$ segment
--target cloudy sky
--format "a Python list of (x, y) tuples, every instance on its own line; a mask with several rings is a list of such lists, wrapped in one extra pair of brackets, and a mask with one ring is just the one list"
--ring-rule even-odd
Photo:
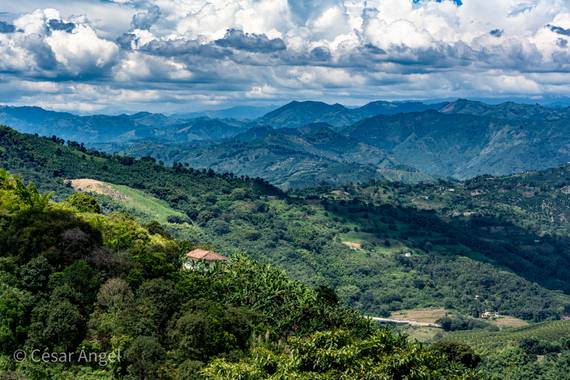
[(570, 0), (319, 0), (14, 0), (0, 4), (0, 103), (15, 105), (39, 105), (47, 108), (85, 113), (150, 111), (179, 112), (246, 104), (280, 104), (293, 99), (310, 99), (355, 104), (377, 99), (507, 98), (554, 99), (570, 96)]

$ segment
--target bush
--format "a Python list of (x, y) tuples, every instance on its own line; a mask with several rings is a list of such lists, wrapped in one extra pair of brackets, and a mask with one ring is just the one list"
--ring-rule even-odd
[(78, 192), (73, 194), (66, 199), (66, 202), (81, 212), (101, 213), (101, 208), (96, 198), (88, 194)]
[(527, 354), (534, 355), (545, 355), (549, 353), (560, 352), (560, 346), (555, 344), (532, 337), (528, 338), (525, 338), (520, 341), (519, 345)]
[(460, 343), (443, 341), (439, 341), (432, 346), (432, 349), (443, 354), (451, 361), (459, 363), (469, 368), (475, 368), (481, 362), (481, 357), (474, 353), (473, 349), (467, 345)]
[(498, 330), (498, 328), (488, 322), (462, 316), (452, 316), (446, 315), (446, 316), (437, 320), (436, 323), (440, 324), (442, 328), (446, 331), (471, 330), (476, 329)]
[(167, 217), (167, 221), (168, 223), (177, 224), (183, 224), (188, 222), (189, 221), (185, 218), (179, 216), (173, 215), (171, 215)]

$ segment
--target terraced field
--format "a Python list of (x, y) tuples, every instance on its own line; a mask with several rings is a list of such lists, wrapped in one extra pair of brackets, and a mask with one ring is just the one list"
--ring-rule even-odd
[(557, 341), (561, 338), (566, 337), (570, 337), (570, 321), (551, 321), (525, 327), (509, 329), (497, 332), (480, 331), (454, 332), (446, 335), (442, 340), (459, 342), (467, 344), (477, 350), (494, 349), (511, 343), (516, 343), (526, 338), (534, 338), (547, 341)]

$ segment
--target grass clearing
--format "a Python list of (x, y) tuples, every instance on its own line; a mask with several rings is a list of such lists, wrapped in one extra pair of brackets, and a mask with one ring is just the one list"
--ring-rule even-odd
[(516, 328), (525, 327), (530, 325), (529, 322), (523, 320), (515, 317), (509, 316), (501, 316), (497, 318), (489, 321), (491, 322), (491, 323), (502, 329), (507, 328)]
[(153, 220), (163, 224), (168, 224), (168, 216), (186, 217), (184, 213), (173, 209), (165, 202), (155, 197), (140, 190), (134, 189), (127, 186), (108, 183), (91, 179), (76, 179), (70, 181), (74, 190), (79, 191), (107, 196), (135, 215), (139, 215), (148, 221)]
[(432, 341), (436, 336), (443, 334), (442, 329), (433, 327), (407, 326), (401, 330), (408, 335), (409, 339), (425, 343)]
[(417, 309), (413, 309), (396, 311), (391, 313), (389, 318), (396, 319), (405, 320), (424, 323), (436, 323), (437, 320), (445, 316), (449, 311), (443, 308), (419, 308)]

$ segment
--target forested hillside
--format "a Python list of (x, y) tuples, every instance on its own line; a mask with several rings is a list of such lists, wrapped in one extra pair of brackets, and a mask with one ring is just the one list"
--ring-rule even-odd
[(463, 180), (486, 174), (505, 175), (531, 170), (540, 170), (564, 164), (570, 160), (567, 147), (570, 143), (566, 132), (570, 119), (568, 108), (551, 108), (535, 105), (508, 103), (493, 105), (465, 100), (432, 105), (410, 103), (393, 104), (375, 103), (356, 109), (315, 102), (293, 102), (269, 114), (251, 124), (257, 125), (227, 139), (217, 139), (201, 145), (183, 143), (167, 144), (151, 139), (124, 144), (100, 145), (104, 149), (139, 156), (152, 155), (168, 163), (183, 162), (195, 167), (234, 172), (244, 175), (260, 176), (284, 190), (318, 186), (324, 183), (336, 185), (354, 182), (365, 183), (372, 179), (384, 179), (411, 183), (430, 182), (435, 178)]
[[(1, 378), (52, 379), (204, 379), (323, 378), (408, 378), (412, 379), (463, 378), (469, 371), (446, 351), (407, 342), (405, 337), (374, 327), (355, 313), (338, 306), (330, 291), (316, 291), (290, 279), (280, 270), (256, 263), (242, 256), (235, 256), (230, 262), (207, 270), (182, 270), (181, 265), (188, 243), (172, 240), (157, 224), (142, 226), (125, 214), (100, 215), (96, 201), (92, 197), (74, 195), (59, 203), (52, 202), (49, 195), (39, 193), (32, 184), (27, 185), (2, 170), (0, 176), (0, 372)], [(38, 360), (40, 352), (76, 354), (62, 359)]]
[(270, 179), (271, 183), (283, 189), (292, 189), (316, 186), (323, 183), (334, 184), (344, 184), (352, 182), (367, 182), (373, 179), (387, 178), (393, 180), (405, 180), (409, 182), (430, 181), (431, 177), (423, 174), (412, 168), (396, 164), (387, 157), (383, 150), (335, 132), (329, 124), (311, 124), (301, 128), (288, 128), (276, 130), (268, 127), (253, 128), (223, 143), (198, 146), (183, 144), (161, 144), (151, 141), (143, 143), (105, 147), (111, 150), (117, 150), (133, 156), (151, 156), (170, 164), (177, 162), (187, 162), (197, 168), (212, 168), (217, 171), (234, 173), (240, 175), (254, 173), (258, 176)]
[(434, 178), (464, 180), (483, 175), (508, 175), (529, 170), (542, 170), (570, 162), (569, 139), (566, 132), (570, 119), (570, 109), (509, 102), (494, 105), (462, 99), (452, 102), (429, 104), (414, 102), (374, 102), (355, 108), (310, 101), (290, 103), (254, 120), (212, 119), (203, 115), (165, 115), (140, 112), (132, 115), (98, 115), (84, 116), (48, 111), (35, 107), (0, 107), (0, 121), (23, 132), (74, 140), (103, 151), (139, 157), (151, 156), (170, 165), (179, 162), (195, 167), (262, 178), (284, 190), (319, 186), (323, 183), (337, 185), (381, 179), (411, 183), (432, 182)]
[[(566, 239), (545, 236), (510, 223), (499, 216), (468, 221), (450, 218), (444, 213), (422, 210), (421, 205), (401, 204), (400, 194), (429, 188), (379, 183), (373, 184), (370, 188), (322, 189), (289, 196), (260, 180), (246, 180), (182, 167), (166, 168), (148, 159), (137, 160), (87, 151), (76, 144), (64, 145), (63, 141), (24, 135), (4, 127), (2, 134), (0, 163), (6, 168), (36, 182), (42, 190), (55, 190), (57, 194), (71, 194), (70, 179), (90, 178), (138, 189), (165, 201), (174, 211), (185, 213), (185, 218), (170, 220), (192, 228), (171, 229), (183, 239), (206, 244), (226, 254), (243, 252), (259, 261), (274, 264), (284, 269), (295, 278), (314, 286), (327, 286), (335, 289), (342, 302), (371, 315), (387, 315), (390, 311), (429, 306), (452, 308), (466, 315), (478, 316), (485, 311), (494, 311), (535, 321), (560, 317), (568, 313), (569, 297), (559, 291), (568, 291), (568, 278), (563, 271), (569, 261)], [(121, 209), (121, 202), (100, 199), (110, 209)], [(388, 196), (370, 199), (370, 189)]]

